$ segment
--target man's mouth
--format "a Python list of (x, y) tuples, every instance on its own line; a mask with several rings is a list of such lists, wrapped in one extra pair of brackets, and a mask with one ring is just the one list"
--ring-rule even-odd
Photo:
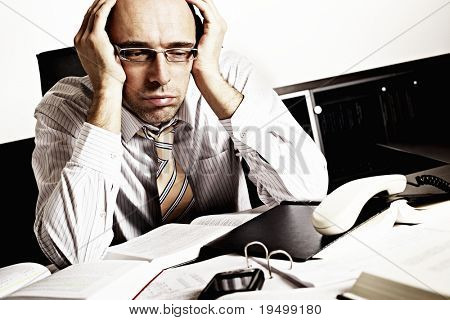
[(155, 106), (161, 107), (175, 104), (176, 100), (176, 98), (175, 96), (167, 95), (153, 95), (149, 96), (144, 96), (142, 97), (143, 99), (144, 100)]

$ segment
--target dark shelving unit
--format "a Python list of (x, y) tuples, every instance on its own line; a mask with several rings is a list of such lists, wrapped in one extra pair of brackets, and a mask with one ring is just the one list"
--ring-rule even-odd
[(319, 146), (327, 158), (330, 177), (330, 192), (345, 182), (358, 178), (375, 175), (396, 173), (407, 174), (445, 164), (445, 160), (450, 158), (449, 120), (445, 115), (450, 107), (450, 95), (447, 87), (450, 83), (450, 54), (438, 56), (384, 67), (285, 87), (276, 89), (292, 114)]

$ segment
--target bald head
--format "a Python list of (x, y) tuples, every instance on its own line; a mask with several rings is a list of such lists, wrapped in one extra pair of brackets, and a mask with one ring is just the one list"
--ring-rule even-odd
[[(178, 42), (183, 40), (179, 38), (182, 33), (186, 40), (195, 41), (195, 20), (190, 8), (185, 0), (118, 0), (112, 11), (108, 20), (108, 25), (107, 29), (112, 43), (120, 44), (129, 41), (152, 42), (158, 42), (161, 44), (169, 42)], [(156, 43), (152, 43), (152, 47), (156, 45)]]

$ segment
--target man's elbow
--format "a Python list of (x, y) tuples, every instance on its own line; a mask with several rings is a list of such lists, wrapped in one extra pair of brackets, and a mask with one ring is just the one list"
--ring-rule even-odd
[(326, 166), (324, 166), (324, 167), (317, 170), (314, 174), (310, 182), (312, 196), (311, 200), (316, 201), (321, 201), (326, 197), (328, 189), (329, 181), (328, 171)]
[(42, 221), (36, 220), (34, 227), (34, 232), (39, 245), (41, 250), (50, 262), (55, 265), (58, 269), (62, 269), (72, 264), (72, 262), (64, 255), (62, 250), (58, 246), (54, 239), (52, 239), (48, 230), (44, 227)]
[(62, 233), (56, 229), (50, 224), (37, 219), (34, 226), (35, 234), (42, 251), (49, 260), (60, 269), (61, 269), (73, 264), (88, 262), (101, 260), (103, 258), (103, 254), (106, 248), (102, 251), (98, 250), (92, 250), (92, 246), (98, 245), (97, 243), (81, 246), (78, 244), (79, 240), (76, 236), (70, 236), (71, 231)]
[(297, 201), (322, 201), (326, 197), (328, 189), (328, 185), (329, 181), (328, 172), (326, 165), (317, 167), (306, 174), (301, 175), (301, 180), (302, 188), (299, 188), (296, 193), (292, 194)]

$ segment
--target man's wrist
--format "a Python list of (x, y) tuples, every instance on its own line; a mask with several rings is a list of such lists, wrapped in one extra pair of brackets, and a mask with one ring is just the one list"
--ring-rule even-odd
[(99, 88), (94, 93), (92, 104), (88, 113), (87, 122), (93, 125), (115, 133), (121, 133), (121, 118), (122, 96), (122, 90), (117, 87), (108, 86), (108, 87)]
[(93, 87), (94, 91), (94, 97), (100, 98), (104, 96), (106, 97), (117, 98), (122, 98), (123, 86), (124, 84), (114, 78), (108, 77), (102, 80), (96, 85)]

